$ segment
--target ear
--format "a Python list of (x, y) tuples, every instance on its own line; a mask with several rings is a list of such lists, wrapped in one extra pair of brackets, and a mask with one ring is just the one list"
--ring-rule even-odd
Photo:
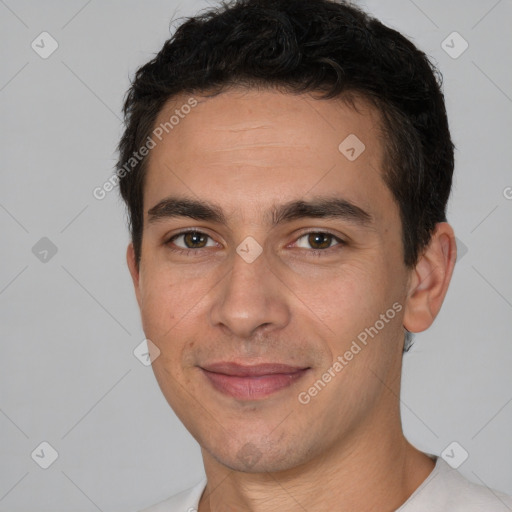
[(127, 264), (131, 275), (139, 308), (141, 308), (141, 296), (139, 282), (140, 284), (140, 273), (136, 263), (135, 253), (133, 243), (130, 243), (127, 248), (127, 252), (126, 256), (127, 260)]
[(449, 286), (456, 260), (457, 251), (454, 232), (451, 226), (447, 222), (437, 223), (429, 245), (417, 263), (411, 275), (405, 307), (403, 322), (404, 327), (411, 332), (420, 332), (429, 328), (440, 310)]

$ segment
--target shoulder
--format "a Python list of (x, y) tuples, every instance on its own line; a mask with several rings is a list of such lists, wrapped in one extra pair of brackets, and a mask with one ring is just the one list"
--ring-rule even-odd
[(482, 485), (471, 482), (456, 470), (451, 468), (443, 459), (438, 458), (434, 469), (430, 475), (397, 512), (488, 512), (506, 512), (512, 510), (512, 497)]
[(204, 478), (194, 486), (179, 493), (165, 500), (139, 511), (140, 512), (197, 512), (198, 503), (206, 485), (206, 478)]

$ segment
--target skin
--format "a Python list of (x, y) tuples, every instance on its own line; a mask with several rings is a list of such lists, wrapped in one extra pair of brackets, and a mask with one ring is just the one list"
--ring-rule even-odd
[[(137, 268), (131, 243), (126, 253), (145, 333), (160, 351), (152, 366), (159, 385), (170, 406), (201, 446), (208, 483), (198, 511), (390, 511), (399, 508), (432, 471), (434, 462), (407, 442), (401, 428), (399, 401), (404, 327), (415, 333), (430, 327), (442, 305), (455, 264), (456, 250), (453, 230), (447, 222), (438, 224), (430, 244), (414, 269), (404, 266), (398, 205), (382, 179), (383, 144), (377, 111), (360, 98), (356, 104), (359, 112), (338, 99), (318, 100), (307, 94), (298, 95), (232, 88), (213, 98), (196, 97), (199, 103), (150, 153), (144, 192), (144, 223), (141, 266)], [(299, 381), (263, 399), (240, 400), (221, 393), (210, 384), (200, 367), (216, 361), (233, 361), (248, 365), (267, 361), (309, 367)], [(345, 198), (370, 214), (373, 222), (367, 227), (343, 218), (301, 218), (272, 227), (267, 213), (272, 207), (292, 200), (309, 200), (323, 196)], [(227, 224), (173, 216), (149, 223), (148, 210), (170, 195), (215, 203), (225, 212)], [(299, 403), (298, 394), (307, 390), (348, 350), (358, 334), (374, 324), (395, 302), (403, 307), (308, 404)], [(187, 254), (170, 250), (187, 247), (184, 237), (165, 243), (183, 228), (193, 228), (208, 235), (206, 247), (195, 241)], [(337, 148), (349, 134), (355, 134), (365, 145), (364, 153), (351, 162)], [(247, 236), (252, 236), (264, 251), (250, 264), (235, 250)], [(316, 251), (305, 232), (329, 232), (346, 243), (327, 237), (327, 249)], [(166, 121), (189, 96), (168, 101), (155, 124)]]

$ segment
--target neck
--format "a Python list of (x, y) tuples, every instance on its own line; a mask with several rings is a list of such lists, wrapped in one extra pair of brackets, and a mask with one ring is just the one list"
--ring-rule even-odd
[(369, 424), (374, 427), (360, 428), (326, 453), (299, 466), (283, 471), (268, 473), (247, 473), (230, 470), (203, 451), (203, 456), (208, 483), (199, 505), (199, 512), (237, 511), (250, 512), (284, 512), (300, 510), (316, 511), (323, 510), (339, 510), (345, 512), (379, 511), (380, 512), (393, 511), (400, 507), (429, 475), (435, 464), (430, 458), (412, 446), (403, 435), (398, 415), (385, 421), (377, 422), (373, 419)]

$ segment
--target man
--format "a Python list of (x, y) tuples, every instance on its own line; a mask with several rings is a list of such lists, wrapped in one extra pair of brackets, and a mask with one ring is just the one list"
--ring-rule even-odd
[(157, 382), (171, 407), (201, 446), (206, 476), (197, 486), (146, 511), (297, 511), (498, 511), (512, 508), (511, 498), (470, 483), (442, 459), (419, 451), (407, 441), (401, 429), (399, 401), (402, 356), (412, 333), (427, 330), (439, 312), (451, 279), (456, 257), (455, 235), (445, 216), (453, 172), (453, 152), (444, 103), (435, 68), (410, 41), (354, 7), (328, 0), (240, 0), (185, 21), (153, 60), (138, 70), (125, 102), (126, 130), (119, 144), (120, 191), (128, 207), (132, 240), (126, 253)]

